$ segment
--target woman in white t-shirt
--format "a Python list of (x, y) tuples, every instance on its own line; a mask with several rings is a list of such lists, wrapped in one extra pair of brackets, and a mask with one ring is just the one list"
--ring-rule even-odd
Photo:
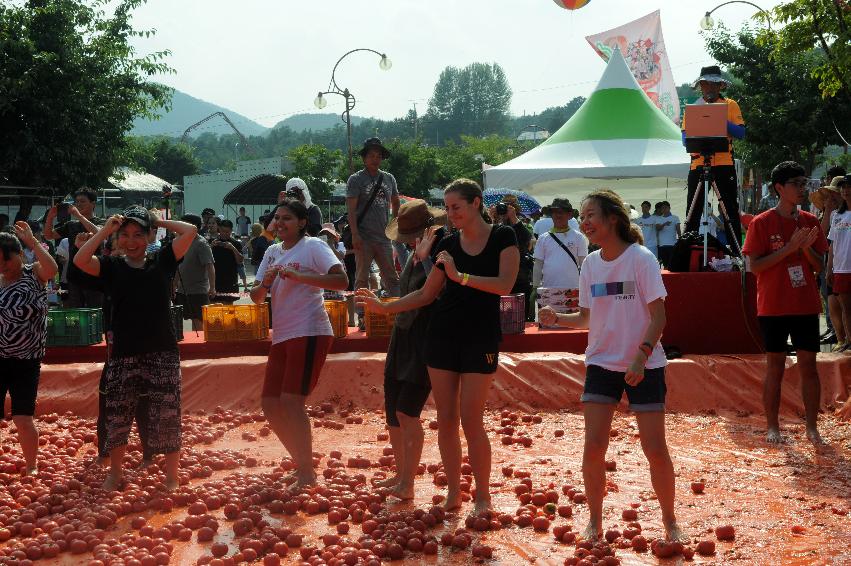
[(315, 484), (316, 476), (313, 469), (311, 427), (305, 408), (305, 400), (314, 388), (333, 341), (333, 332), (323, 301), (323, 289), (342, 291), (348, 287), (348, 279), (341, 263), (329, 246), (322, 239), (306, 236), (308, 212), (304, 204), (295, 200), (285, 200), (273, 210), (274, 223), (280, 243), (272, 245), (267, 249), (256, 273), (255, 284), (250, 293), (252, 301), (257, 304), (263, 304), (268, 294), (271, 298), (273, 335), (261, 398), (262, 409), (271, 427), (292, 457), (297, 469), (286, 481), (296, 490)]
[(585, 435), (583, 474), (590, 515), (584, 537), (597, 540), (602, 534), (602, 503), (606, 492), (605, 459), (614, 411), (625, 391), (631, 408), (636, 415), (643, 450), (650, 464), (650, 475), (662, 512), (663, 523), (669, 540), (679, 540), (682, 535), (676, 523), (674, 508), (675, 489), (673, 468), (665, 437), (665, 355), (659, 341), (665, 325), (665, 290), (656, 258), (642, 243), (641, 230), (632, 224), (620, 196), (610, 191), (596, 191), (584, 199), (581, 210), (582, 230), (592, 243), (601, 248), (586, 257), (580, 276), (579, 299), (580, 312), (575, 314), (557, 314), (549, 308), (542, 309), (538, 315), (543, 324), (590, 329), (586, 354), (586, 379), (581, 399), (584, 405)]
[(835, 351), (840, 352), (851, 352), (851, 340), (847, 339), (851, 327), (851, 183), (846, 178), (837, 182), (843, 202), (831, 217), (828, 238), (831, 244), (828, 256), (827, 269), (827, 282), (832, 288), (833, 293), (838, 296), (841, 309), (842, 326), (845, 330), (846, 340), (845, 345), (838, 345)]

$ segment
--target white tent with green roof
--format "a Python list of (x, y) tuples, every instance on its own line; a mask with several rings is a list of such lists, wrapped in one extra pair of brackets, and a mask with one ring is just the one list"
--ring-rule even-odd
[(542, 191), (532, 190), (535, 186), (554, 189), (552, 181), (572, 179), (604, 179), (661, 178), (662, 188), (671, 185), (670, 179), (681, 179), (687, 176), (690, 161), (681, 141), (681, 131), (647, 96), (637, 83), (621, 53), (616, 48), (595, 90), (572, 117), (556, 132), (539, 146), (512, 160), (484, 171), (486, 187), (521, 189), (536, 194)]

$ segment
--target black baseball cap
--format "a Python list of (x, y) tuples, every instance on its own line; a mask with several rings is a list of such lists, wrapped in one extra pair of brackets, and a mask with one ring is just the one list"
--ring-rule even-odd
[(131, 221), (136, 223), (146, 230), (150, 228), (150, 214), (148, 210), (141, 206), (136, 205), (126, 208), (121, 215), (125, 218), (123, 224), (126, 224)]

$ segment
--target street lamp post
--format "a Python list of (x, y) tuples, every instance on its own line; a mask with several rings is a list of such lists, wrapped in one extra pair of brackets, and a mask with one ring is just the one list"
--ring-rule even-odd
[(351, 125), (351, 111), (354, 107), (356, 101), (354, 95), (346, 88), (341, 89), (336, 82), (335, 77), (335, 73), (341, 61), (353, 53), (361, 51), (367, 51), (380, 56), (379, 68), (384, 71), (388, 70), (392, 67), (392, 63), (386, 54), (367, 48), (358, 48), (349, 51), (338, 59), (332, 70), (331, 79), (326, 91), (320, 91), (314, 101), (315, 108), (322, 110), (327, 105), (327, 101), (323, 96), (327, 94), (336, 94), (344, 97), (346, 102), (345, 109), (340, 117), (346, 125), (347, 131), (348, 161), (350, 175), (354, 173), (353, 156), (351, 134), (352, 130)]
[(712, 29), (715, 23), (711, 15), (713, 12), (722, 7), (729, 4), (740, 3), (749, 5), (755, 8), (765, 15), (767, 25), (769, 30), (771, 29), (770, 18), (770, 14), (765, 10), (759, 6), (751, 2), (744, 0), (730, 0), (717, 6), (711, 10), (706, 12), (704, 16), (699, 23), (701, 29), (706, 30)]

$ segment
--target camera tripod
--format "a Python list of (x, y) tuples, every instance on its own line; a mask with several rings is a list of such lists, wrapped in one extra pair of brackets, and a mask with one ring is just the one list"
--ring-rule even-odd
[[(708, 228), (709, 190), (712, 189), (718, 201), (718, 206), (724, 225), (725, 230), (731, 237), (731, 246), (735, 254), (741, 258), (741, 246), (737, 236), (732, 227), (727, 210), (718, 188), (712, 176), (711, 168), (712, 155), (715, 150), (716, 138), (687, 138), (687, 151), (689, 147), (689, 142), (697, 145), (703, 158), (703, 163), (701, 167), (701, 177), (689, 207), (686, 220), (686, 226), (690, 223), (695, 212), (697, 203), (702, 193), (703, 203), (703, 215), (701, 222), (703, 228), (703, 263), (705, 268), (708, 264)], [(726, 145), (726, 138), (723, 139)]]

